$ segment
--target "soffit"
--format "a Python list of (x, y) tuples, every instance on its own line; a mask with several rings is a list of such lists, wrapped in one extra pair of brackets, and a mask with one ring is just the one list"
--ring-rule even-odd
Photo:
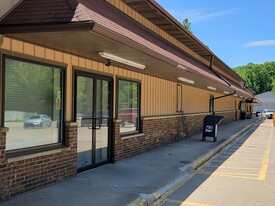
[(144, 17), (163, 30), (183, 44), (209, 62), (209, 67), (211, 60), (211, 56), (215, 55), (214, 56), (213, 64), (216, 68), (214, 69), (220, 70), (221, 73), (225, 72), (228, 76), (228, 78), (232, 78), (233, 81), (245, 81), (237, 74), (227, 65), (212, 52), (198, 39), (186, 29), (174, 18), (166, 11), (159, 5), (153, 0), (121, 0)]

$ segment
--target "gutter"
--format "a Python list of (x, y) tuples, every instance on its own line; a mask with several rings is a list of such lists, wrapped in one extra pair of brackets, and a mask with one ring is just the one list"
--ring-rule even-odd
[[(213, 68), (214, 55), (212, 55), (211, 58), (209, 69), (217, 76), (224, 81), (231, 87), (231, 84), (223, 77), (218, 74)], [(236, 93), (236, 92), (234, 89), (235, 93)]]
[(215, 115), (215, 108), (214, 110), (215, 106), (214, 101), (217, 99), (219, 99), (234, 95), (236, 93), (235, 89), (233, 93), (232, 93), (220, 96), (210, 99), (210, 104), (212, 101), (214, 105), (212, 114)]

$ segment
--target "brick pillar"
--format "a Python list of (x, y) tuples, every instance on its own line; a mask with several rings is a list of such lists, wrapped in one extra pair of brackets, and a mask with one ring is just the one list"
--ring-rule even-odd
[(4, 190), (5, 174), (6, 173), (5, 171), (7, 162), (6, 155), (6, 134), (8, 130), (8, 128), (0, 128), (0, 203), (4, 198)]
[(112, 149), (112, 153), (111, 162), (113, 162), (113, 163), (121, 158), (119, 158), (121, 152), (121, 148), (117, 147), (117, 146), (121, 140), (120, 133), (120, 128), (121, 120), (117, 119), (114, 119), (113, 122), (113, 134)]
[(65, 140), (66, 146), (70, 148), (70, 160), (71, 164), (72, 164), (70, 168), (71, 168), (69, 174), (71, 175), (75, 175), (77, 172), (77, 164), (76, 166), (77, 160), (77, 147), (78, 129), (78, 123), (76, 122), (67, 122), (66, 125), (66, 133)]

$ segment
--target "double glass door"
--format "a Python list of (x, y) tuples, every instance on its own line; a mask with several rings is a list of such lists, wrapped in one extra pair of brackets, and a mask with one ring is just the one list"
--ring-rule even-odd
[(76, 113), (75, 111), (76, 118), (79, 123), (78, 133), (77, 148), (77, 165), (78, 171), (89, 169), (109, 162), (111, 154), (110, 153), (111, 124), (111, 119), (112, 115), (111, 110), (111, 100), (110, 95), (111, 79), (106, 78), (80, 72), (77, 72), (75, 82), (76, 87), (75, 89), (76, 93), (75, 97), (76, 99), (75, 103)]

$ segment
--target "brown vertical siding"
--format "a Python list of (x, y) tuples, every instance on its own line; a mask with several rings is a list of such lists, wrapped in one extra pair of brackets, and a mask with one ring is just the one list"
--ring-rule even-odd
[[(87, 59), (60, 52), (12, 39), (5, 38), (1, 48), (3, 52), (8, 54), (12, 51), (12, 55), (17, 55), (36, 60), (47, 61), (58, 64), (66, 65), (67, 69), (67, 89), (66, 102), (67, 106), (66, 117), (67, 122), (71, 120), (72, 112), (72, 68), (80, 68), (92, 72), (96, 72), (105, 73), (109, 75), (113, 75), (114, 80), (117, 74), (120, 77), (134, 79), (141, 81), (142, 92), (141, 109), (141, 116), (158, 116), (176, 114), (176, 104), (177, 96), (176, 87), (177, 83), (135, 72), (124, 69), (111, 66), (107, 68), (104, 64)], [(199, 89), (189, 86), (183, 85), (183, 109), (185, 113), (209, 112), (209, 100), (210, 94), (216, 96), (220, 96), (224, 94), (218, 94), (210, 91)], [(234, 110), (234, 97), (229, 97), (215, 101), (215, 111)]]

